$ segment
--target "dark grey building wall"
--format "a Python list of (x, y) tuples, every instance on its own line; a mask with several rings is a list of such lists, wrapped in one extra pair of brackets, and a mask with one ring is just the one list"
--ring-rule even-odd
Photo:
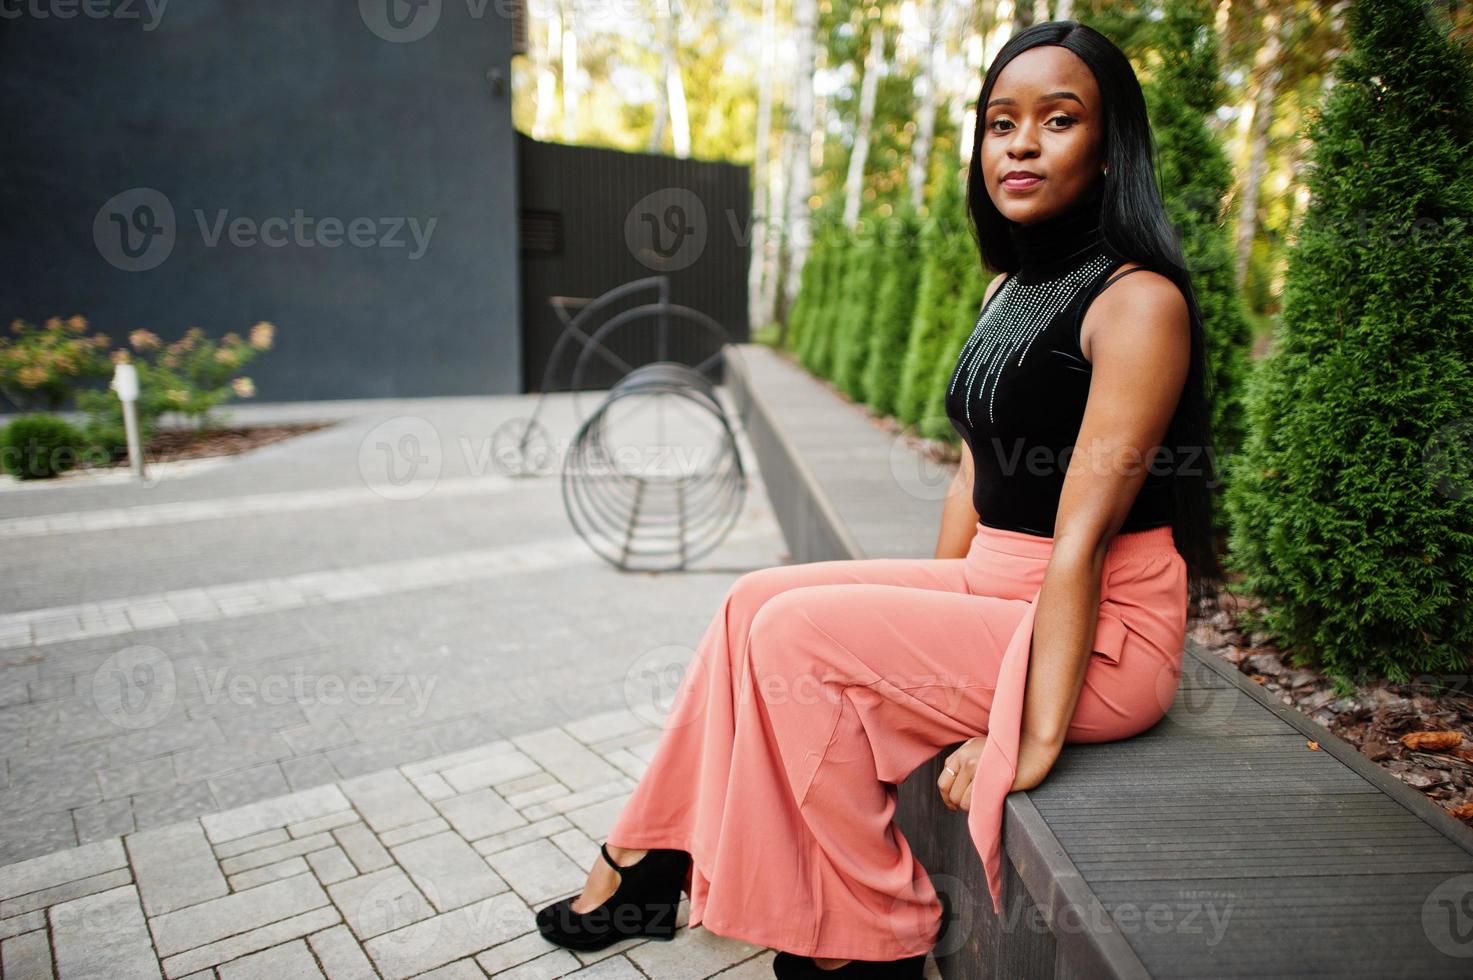
[[(108, 0), (105, 18), (58, 0), (6, 1), (0, 39), (0, 322), (81, 313), (120, 346), (129, 330), (147, 327), (169, 341), (194, 324), (216, 337), (265, 319), (278, 326), (275, 348), (248, 367), (260, 401), (513, 392), (522, 390), (516, 225), (517, 184), (509, 83), (513, 22), (496, 5), (449, 0), (416, 9), (438, 20), (414, 22), (398, 41), (383, 11), (412, 9), (391, 0), (173, 0), (157, 19), (145, 0)], [(119, 220), (129, 222), (137, 260), (122, 251)], [(498, 92), (486, 75), (493, 69), (504, 80)], [(210, 242), (223, 213), (224, 234)], [(146, 238), (137, 226), (165, 231)]]

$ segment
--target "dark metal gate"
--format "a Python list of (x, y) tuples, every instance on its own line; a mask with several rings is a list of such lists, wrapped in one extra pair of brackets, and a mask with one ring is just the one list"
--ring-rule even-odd
[[(565, 323), (551, 304), (555, 301), (573, 310), (623, 283), (656, 275), (669, 275), (671, 302), (691, 307), (715, 319), (735, 343), (748, 340), (747, 274), (750, 249), (751, 198), (748, 166), (542, 142), (517, 134), (523, 391), (540, 391), (549, 357)], [(626, 365), (637, 366), (661, 359), (650, 331), (630, 331), (604, 341)], [(710, 352), (708, 334), (675, 334), (665, 355), (693, 364)], [(612, 387), (624, 373), (607, 364), (591, 366), (594, 387)], [(564, 391), (569, 381), (559, 365), (551, 388)], [(633, 295), (624, 304), (630, 308), (651, 301), (649, 296)], [(609, 309), (612, 317), (625, 307)]]

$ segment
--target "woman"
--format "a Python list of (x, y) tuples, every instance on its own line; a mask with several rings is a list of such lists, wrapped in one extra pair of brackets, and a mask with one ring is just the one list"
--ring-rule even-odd
[[(1202, 325), (1184, 263), (1156, 188), (1145, 103), (1129, 62), (1103, 35), (1069, 20), (1036, 25), (1015, 35), (998, 54), (981, 90), (967, 201), (985, 266), (1005, 273), (990, 283), (975, 330), (959, 353), (946, 408), (964, 443), (962, 464), (943, 509), (936, 558), (812, 562), (748, 572), (732, 586), (701, 642), (648, 768), (611, 832), (581, 894), (538, 911), (542, 935), (572, 949), (600, 949), (629, 936), (671, 937), (682, 889), (691, 895), (690, 925), (777, 949), (778, 977), (918, 977), (939, 930), (941, 903), (892, 818), (897, 783), (953, 743), (937, 787), (948, 808), (964, 810), (999, 912), (1002, 805), (1008, 791), (1038, 786), (1065, 743), (1128, 738), (1161, 720), (1178, 688), (1191, 582), (1199, 593), (1221, 578), (1212, 547)], [(1167, 465), (1145, 466), (1159, 446), (1171, 447)]]

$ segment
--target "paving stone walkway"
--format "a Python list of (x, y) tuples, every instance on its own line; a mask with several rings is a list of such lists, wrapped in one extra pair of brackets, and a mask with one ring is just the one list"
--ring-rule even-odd
[[(580, 890), (604, 836), (657, 744), (659, 730), (629, 711), (617, 710), (470, 749), (35, 858), (0, 870), (0, 945), (5, 977), (84, 977), (255, 978), (556, 977), (770, 977), (772, 951), (697, 928), (683, 928), (672, 942), (629, 940), (594, 954), (573, 953), (546, 942), (535, 929), (534, 909)], [(689, 898), (684, 898), (678, 922), (687, 925)]]
[[(729, 583), (744, 571), (784, 561), (783, 542), (741, 432), (752, 481), (742, 518), (718, 550), (682, 574), (625, 574), (606, 565), (570, 532), (554, 476), (506, 480), (489, 465), (490, 432), (531, 410), (533, 398), (510, 396), (241, 407), (236, 422), (337, 418), (338, 425), (226, 460), (155, 470), (165, 477), (144, 485), (110, 476), (36, 485), (0, 485), (0, 846), (0, 977), (73, 980), (405, 977), (770, 978), (773, 952), (705, 930), (682, 928), (673, 942), (627, 941), (596, 954), (575, 954), (546, 942), (535, 929), (534, 909), (577, 891), (658, 740), (670, 667), (687, 658)], [(370, 466), (404, 430), (417, 434), (431, 472), (403, 481)], [(541, 417), (555, 438), (568, 438), (579, 422), (571, 399), (553, 397)]]

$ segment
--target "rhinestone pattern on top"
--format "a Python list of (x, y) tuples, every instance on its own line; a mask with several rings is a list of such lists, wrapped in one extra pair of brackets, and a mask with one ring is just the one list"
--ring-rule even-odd
[(1033, 343), (1046, 327), (1068, 304), (1081, 286), (1113, 264), (1109, 255), (1100, 253), (1062, 276), (1033, 284), (1022, 284), (1012, 275), (986, 305), (962, 350), (948, 393), (953, 393), (962, 375), (966, 373), (964, 405), (967, 423), (971, 425), (970, 409), (978, 386), (987, 399), (989, 422), (994, 423), (993, 404), (999, 378), (1004, 366), (1014, 353), (1018, 354), (1016, 365), (1021, 365)]

